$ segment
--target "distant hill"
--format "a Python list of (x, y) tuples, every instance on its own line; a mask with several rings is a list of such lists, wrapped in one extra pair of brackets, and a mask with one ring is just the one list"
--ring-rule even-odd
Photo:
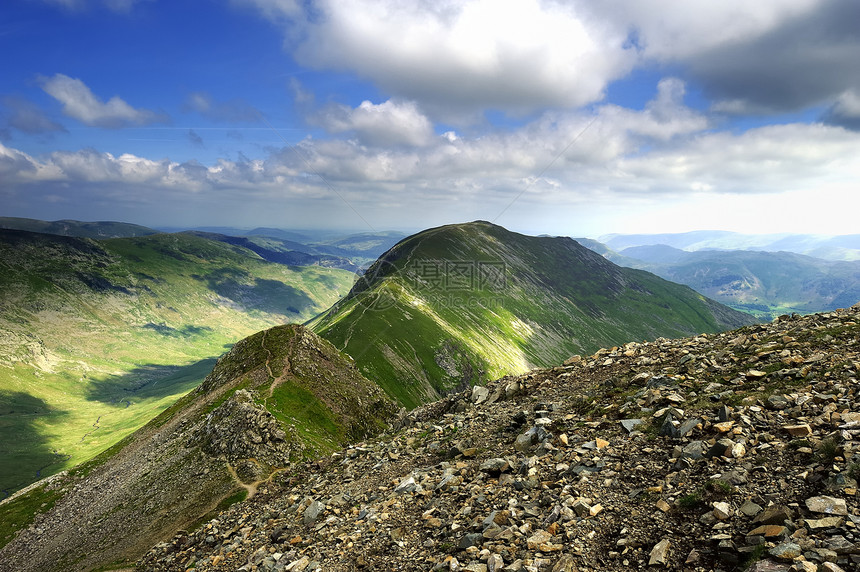
[(264, 236), (229, 236), (221, 234), (196, 231), (189, 231), (190, 234), (226, 243), (244, 247), (256, 253), (265, 260), (282, 264), (300, 266), (307, 266), (316, 265), (326, 267), (343, 269), (352, 272), (359, 272), (361, 268), (348, 258), (324, 254), (311, 254), (306, 251), (317, 249), (286, 240)]
[(599, 241), (614, 250), (619, 252), (632, 247), (643, 246), (664, 245), (683, 250), (694, 251), (714, 249), (725, 250), (749, 250), (775, 252), (786, 251), (829, 260), (840, 260), (845, 261), (860, 260), (860, 234), (829, 236), (801, 234), (747, 234), (724, 231), (695, 231), (684, 233), (652, 234), (612, 234), (599, 237)]
[(333, 231), (317, 231), (309, 230), (295, 231), (266, 227), (260, 227), (250, 230), (231, 227), (197, 227), (189, 229), (173, 228), (170, 232), (190, 232), (224, 241), (216, 235), (231, 237), (234, 244), (241, 244), (257, 252), (266, 259), (288, 264), (318, 264), (357, 271), (366, 268), (387, 250), (407, 235), (396, 231), (365, 232), (361, 233), (345, 234)]
[(860, 300), (860, 261), (829, 261), (789, 252), (736, 251), (683, 251), (664, 245), (630, 247), (619, 253), (628, 259), (623, 263), (650, 271), (669, 280), (687, 285), (713, 299), (769, 320), (786, 313), (811, 313), (850, 307)]
[(362, 372), (408, 408), (431, 399), (449, 390), (539, 366), (557, 363), (574, 353), (587, 353), (601, 347), (661, 336), (676, 337), (702, 332), (713, 332), (753, 322), (753, 318), (711, 301), (688, 288), (671, 283), (646, 272), (621, 268), (568, 238), (528, 237), (485, 222), (476, 222), (427, 230), (402, 240), (373, 264), (344, 300), (310, 323), (312, 329), (354, 358)]
[(159, 231), (143, 226), (128, 223), (108, 221), (86, 222), (71, 220), (45, 221), (35, 219), (11, 217), (0, 217), (0, 229), (20, 230), (65, 236), (99, 239), (144, 236), (155, 234)]
[(227, 346), (250, 334), (279, 324), (304, 321), (326, 309), (349, 290), (356, 276), (348, 271), (317, 266), (295, 267), (267, 262), (249, 249), (187, 234), (167, 234), (100, 240), (0, 229), (0, 459), (0, 490), (8, 493), (39, 478), (88, 459), (143, 424), (201, 381)]

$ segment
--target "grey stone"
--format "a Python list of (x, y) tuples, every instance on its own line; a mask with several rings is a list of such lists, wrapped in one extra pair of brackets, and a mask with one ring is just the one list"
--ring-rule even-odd
[(847, 506), (845, 500), (833, 497), (825, 496), (810, 497), (805, 502), (808, 509), (813, 512), (836, 515), (848, 515)]
[(306, 526), (313, 523), (318, 519), (320, 515), (325, 509), (325, 505), (315, 499), (305, 510), (303, 514), (303, 521)]
[(504, 458), (493, 458), (485, 461), (480, 465), (479, 469), (483, 472), (497, 475), (510, 469), (510, 464)]
[(486, 387), (477, 385), (472, 388), (472, 393), (471, 398), (473, 403), (479, 405), (486, 401), (489, 396), (489, 391)]
[(680, 433), (678, 429), (673, 422), (673, 417), (670, 413), (665, 419), (659, 430), (659, 435), (668, 437), (673, 438), (680, 438)]
[(699, 418), (691, 418), (693, 419), (688, 419), (682, 423), (678, 429), (679, 435), (682, 438), (687, 436), (694, 429), (700, 424), (704, 422)]
[(769, 554), (778, 560), (789, 561), (793, 560), (802, 554), (801, 546), (793, 542), (784, 542), (770, 549)]
[(706, 445), (703, 441), (697, 440), (689, 443), (683, 447), (681, 454), (683, 458), (698, 460), (703, 458), (706, 450)]
[(473, 546), (480, 546), (483, 542), (484, 538), (481, 533), (468, 533), (462, 537), (458, 545), (460, 550), (465, 550)]
[(669, 539), (663, 539), (651, 549), (648, 566), (657, 565), (663, 565), (667, 564), (668, 551), (669, 551), (671, 545)]
[(636, 427), (644, 423), (644, 420), (640, 419), (624, 419), (619, 421), (622, 427), (628, 434), (634, 431)]

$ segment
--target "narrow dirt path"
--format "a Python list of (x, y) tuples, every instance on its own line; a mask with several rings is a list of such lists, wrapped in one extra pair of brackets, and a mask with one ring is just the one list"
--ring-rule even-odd
[(279, 376), (275, 376), (271, 368), (270, 362), (273, 357), (272, 351), (265, 346), (266, 342), (265, 332), (261, 342), (263, 348), (267, 353), (267, 358), (265, 366), (270, 380), (271, 380), (267, 394), (265, 399), (267, 403), (272, 396), (275, 389), (280, 383), (282, 379), (292, 374), (292, 368), (289, 356), (293, 353), (295, 344), (296, 336), (291, 337), (289, 343), (289, 347), (284, 357), (284, 366)]
[(278, 468), (274, 470), (264, 479), (258, 480), (251, 483), (244, 483), (238, 476), (234, 467), (229, 462), (225, 462), (228, 471), (235, 483), (247, 491), (247, 495), (246, 500), (253, 498), (256, 494), (260, 485), (266, 484), (270, 482), (276, 474), (289, 470), (286, 468)]

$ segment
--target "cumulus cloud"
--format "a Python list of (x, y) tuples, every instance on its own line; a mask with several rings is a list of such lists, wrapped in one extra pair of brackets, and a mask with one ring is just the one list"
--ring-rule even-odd
[(329, 106), (317, 113), (314, 121), (331, 133), (353, 132), (361, 141), (371, 145), (402, 145), (421, 146), (429, 143), (433, 136), (433, 126), (429, 119), (420, 111), (414, 102), (397, 102), (389, 100), (380, 104), (364, 101), (356, 109), (337, 104)]
[[(662, 38), (666, 43), (665, 49), (649, 49), (648, 54), (668, 61), (679, 62), (688, 69), (692, 78), (703, 86), (707, 96), (718, 102), (714, 109), (741, 114), (796, 111), (832, 101), (847, 90), (860, 90), (860, 36), (856, 24), (860, 19), (860, 4), (847, 0), (796, 0), (789, 2), (765, 2), (745, 3), (730, 10), (731, 3), (713, 4), (723, 11), (723, 19), (716, 15), (700, 20), (687, 29), (702, 33), (703, 38), (714, 37), (721, 30), (728, 36), (697, 46), (681, 40), (679, 46), (696, 46), (688, 51), (669, 45), (675, 37), (667, 30), (650, 34), (655, 38)], [(746, 22), (758, 23), (745, 30)], [(705, 26), (711, 28), (713, 32), (697, 29)], [(667, 20), (673, 21), (672, 13), (667, 13)]]
[(703, 86), (718, 111), (737, 114), (792, 111), (832, 101), (848, 89), (860, 90), (860, 38), (856, 24), (860, 19), (860, 3), (850, 0), (727, 0), (719, 2), (690, 2), (686, 0), (608, 0), (604, 2), (535, 0), (501, 3), (490, 0), (451, 0), (440, 2), (400, 2), (396, 0), (318, 1), (302, 3), (291, 0), (241, 0), (256, 7), (284, 28), (286, 48), (301, 64), (319, 69), (353, 72), (369, 80), (393, 97), (415, 101), (432, 116), (450, 121), (472, 120), (487, 108), (519, 113), (552, 108), (573, 108), (600, 101), (610, 83), (627, 75), (634, 68), (653, 64), (679, 66)]
[(253, 122), (259, 121), (262, 116), (258, 109), (241, 99), (233, 99), (226, 101), (216, 101), (206, 92), (194, 92), (187, 97), (184, 107), (185, 111), (194, 111), (210, 119), (230, 123)]
[(52, 77), (44, 77), (40, 79), (42, 89), (62, 104), (64, 114), (78, 120), (87, 125), (111, 128), (116, 128), (132, 125), (146, 125), (156, 123), (163, 123), (167, 121), (166, 116), (146, 109), (135, 109), (116, 95), (105, 102), (99, 99), (83, 81), (61, 74), (57, 74)]
[(5, 97), (2, 102), (5, 112), (0, 116), (7, 129), (14, 129), (29, 134), (48, 134), (58, 132), (66, 132), (65, 127), (46, 116), (40, 108), (28, 100), (16, 97)]
[(320, 69), (350, 70), (376, 83), (391, 95), (418, 102), (438, 115), (465, 110), (499, 109), (521, 113), (545, 107), (573, 107), (600, 100), (608, 83), (630, 72), (636, 58), (635, 51), (623, 47), (627, 32), (587, 20), (587, 13), (573, 4), (532, 0), (499, 3), (492, 0), (429, 2), (399, 2), (388, 0), (365, 0), (357, 2), (320, 1), (304, 12), (293, 3), (270, 0), (249, 0), (278, 22), (288, 22), (287, 41), (295, 58), (304, 65)]
[[(826, 180), (859, 176), (860, 136), (835, 126), (794, 124), (755, 129), (740, 134), (711, 132), (706, 118), (683, 105), (684, 84), (669, 77), (660, 82), (656, 97), (639, 112), (606, 104), (592, 113), (550, 111), (516, 130), (473, 136), (456, 135), (450, 132), (440, 136), (423, 134), (420, 145), (370, 147), (355, 139), (304, 140), (292, 148), (274, 149), (266, 159), (221, 160), (212, 165), (150, 160), (130, 155), (115, 156), (90, 150), (54, 153), (42, 161), (7, 150), (7, 163), (21, 166), (22, 172), (54, 173), (63, 180), (88, 181), (133, 181), (159, 185), (187, 184), (196, 189), (270, 187), (300, 184), (303, 188), (317, 187), (325, 194), (325, 185), (316, 175), (347, 189), (366, 189), (379, 185), (384, 189), (433, 188), (449, 197), (452, 183), (475, 189), (513, 189), (533, 182), (542, 173), (542, 185), (554, 196), (597, 188), (620, 194), (657, 191), (679, 193), (712, 189), (724, 192), (771, 192)], [(351, 129), (362, 122), (352, 115), (398, 113), (414, 108), (367, 104), (367, 110), (347, 109), (341, 119)], [(363, 127), (368, 133), (378, 128), (375, 116)], [(390, 117), (384, 117), (382, 124), (388, 129)]]
[[(198, 200), (212, 213), (217, 208), (233, 212), (236, 204), (253, 204), (256, 214), (288, 207), (293, 214), (347, 202), (361, 212), (373, 212), (383, 226), (394, 217), (422, 227), (431, 212), (444, 219), (491, 218), (522, 193), (517, 206), (536, 205), (551, 215), (581, 203), (619, 209), (636, 201), (680, 201), (692, 196), (732, 197), (758, 196), (789, 191), (834, 197), (860, 180), (860, 134), (840, 127), (822, 124), (787, 124), (735, 132), (715, 132), (705, 115), (684, 105), (685, 84), (674, 77), (661, 80), (654, 98), (638, 111), (605, 104), (590, 111), (550, 110), (517, 128), (480, 134), (473, 132), (434, 134), (415, 104), (395, 101), (332, 109), (322, 119), (330, 131), (347, 134), (344, 138), (318, 139), (308, 137), (292, 147), (271, 148), (264, 158), (221, 159), (207, 165), (192, 161), (153, 160), (129, 154), (114, 155), (89, 149), (59, 152), (37, 158), (7, 147), (0, 147), (0, 174), (8, 192), (30, 196), (37, 188), (61, 197), (64, 188), (84, 190), (105, 200), (132, 201), (109, 193), (137, 191), (134, 200), (156, 207), (156, 203)], [(854, 110), (854, 101), (848, 94), (842, 100), (846, 114)]]
[(840, 125), (856, 131), (860, 130), (860, 96), (855, 90), (847, 90), (838, 97), (835, 104), (828, 110), (824, 117), (825, 122), (831, 124)]

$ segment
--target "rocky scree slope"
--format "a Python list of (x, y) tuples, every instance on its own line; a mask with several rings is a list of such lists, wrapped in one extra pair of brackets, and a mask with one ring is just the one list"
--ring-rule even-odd
[(561, 366), (501, 379), (413, 410), (399, 419), (398, 430), (347, 448), (320, 461), (294, 465), (274, 478), (251, 500), (236, 504), (199, 528), (186, 530), (152, 548), (137, 564), (140, 571), (336, 571), (359, 570), (579, 571), (652, 569), (834, 572), (860, 569), (860, 402), (860, 304), (848, 310), (804, 317), (783, 316), (771, 324), (748, 326), (736, 331), (602, 349), (587, 357), (573, 356)]
[(477, 384), (506, 375), (559, 363), (571, 354), (592, 352), (601, 347), (664, 336), (677, 337), (703, 332), (716, 332), (756, 322), (755, 318), (730, 309), (704, 297), (685, 286), (671, 283), (646, 272), (619, 267), (568, 238), (532, 237), (514, 233), (485, 221), (429, 229), (400, 241), (373, 264), (345, 298), (308, 326), (354, 359), (365, 376), (378, 382), (392, 398), (409, 408), (437, 399), (451, 390)]
[(39, 483), (0, 504), (0, 522), (16, 512), (18, 506), (50, 499), (48, 508), (0, 550), (0, 571), (89, 570), (138, 558), (148, 547), (183, 527), (191, 526), (213, 511), (239, 499), (254, 496), (259, 485), (303, 458), (324, 455), (352, 441), (380, 431), (397, 410), (378, 387), (364, 377), (330, 345), (300, 325), (277, 326), (240, 341), (220, 361), (200, 386), (141, 429), (89, 463)]

